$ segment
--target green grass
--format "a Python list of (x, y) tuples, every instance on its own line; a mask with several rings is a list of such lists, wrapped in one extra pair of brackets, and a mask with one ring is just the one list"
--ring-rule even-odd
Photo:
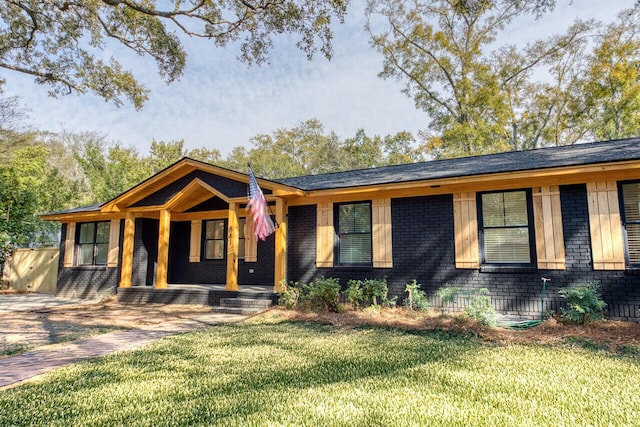
[(640, 423), (639, 363), (637, 358), (614, 355), (580, 347), (497, 346), (482, 342), (472, 337), (442, 332), (415, 332), (371, 327), (347, 330), (307, 323), (227, 325), (165, 339), (137, 351), (127, 352), (75, 365), (53, 372), (27, 384), (0, 393), (0, 425), (107, 426), (117, 425), (156, 426), (200, 425), (241, 426), (484, 426), (556, 426), (597, 425), (628, 426)]

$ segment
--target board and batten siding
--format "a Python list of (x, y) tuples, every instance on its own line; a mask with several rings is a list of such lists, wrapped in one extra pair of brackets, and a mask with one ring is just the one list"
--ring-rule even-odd
[(478, 223), (477, 219), (476, 196), (476, 192), (464, 192), (453, 194), (454, 214), (455, 254), (455, 260), (456, 268), (463, 269), (479, 269)]
[(587, 192), (592, 253), (594, 270), (621, 270), (625, 269), (624, 247), (622, 233), (617, 183), (616, 181), (587, 182)]
[(190, 235), (189, 258), (189, 262), (193, 263), (196, 262), (200, 262), (201, 258), (201, 249), (202, 227), (202, 220), (192, 220), (191, 223)]
[(333, 203), (328, 202), (317, 204), (317, 221), (316, 260), (316, 267), (333, 267), (334, 261), (333, 257), (334, 248)]
[(76, 224), (75, 222), (67, 223), (66, 230), (65, 248), (64, 253), (63, 263), (63, 267), (72, 267), (74, 263), (75, 246)]
[(538, 269), (561, 270), (565, 270), (565, 252), (563, 232), (560, 193), (559, 186), (543, 186), (532, 188), (533, 204), (537, 258), (537, 263)]
[(392, 235), (391, 198), (372, 200), (372, 232), (373, 268), (393, 268), (392, 242)]

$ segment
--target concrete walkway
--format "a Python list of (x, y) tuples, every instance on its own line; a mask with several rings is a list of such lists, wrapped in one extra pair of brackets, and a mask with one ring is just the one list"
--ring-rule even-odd
[(24, 294), (0, 294), (0, 314), (4, 313), (41, 310), (58, 307), (85, 304), (94, 304), (98, 300), (88, 300), (70, 299), (58, 297), (51, 294), (45, 294), (28, 293)]
[(0, 391), (17, 385), (23, 381), (60, 367), (87, 359), (94, 358), (121, 351), (133, 349), (167, 336), (196, 330), (203, 327), (224, 323), (243, 321), (248, 316), (222, 313), (206, 313), (186, 319), (178, 319), (145, 328), (114, 332), (83, 339), (73, 342), (46, 346), (14, 356), (0, 359)]

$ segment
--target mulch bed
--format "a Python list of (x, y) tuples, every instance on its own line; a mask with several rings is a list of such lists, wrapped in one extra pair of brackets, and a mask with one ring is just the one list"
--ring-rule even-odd
[(319, 322), (345, 328), (371, 325), (416, 330), (443, 330), (471, 334), (490, 342), (500, 345), (515, 344), (559, 345), (577, 345), (594, 349), (605, 349), (613, 352), (628, 351), (640, 354), (640, 323), (604, 320), (582, 325), (566, 323), (552, 317), (536, 327), (524, 330), (517, 330), (501, 328), (486, 328), (458, 314), (441, 314), (437, 312), (418, 313), (401, 308), (390, 308), (375, 312), (363, 310), (355, 311), (350, 310), (340, 313), (294, 311), (276, 308), (268, 312), (268, 316), (275, 316), (286, 320)]

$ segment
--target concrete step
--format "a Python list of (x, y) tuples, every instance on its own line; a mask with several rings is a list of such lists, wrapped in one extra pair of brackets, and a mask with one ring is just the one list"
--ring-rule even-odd
[(272, 306), (272, 301), (267, 299), (239, 298), (220, 298), (220, 306), (223, 307), (248, 308), (257, 308), (264, 309)]
[(259, 313), (265, 310), (267, 308), (261, 308), (253, 307), (255, 308), (237, 307), (225, 307), (221, 306), (219, 307), (212, 307), (212, 311), (216, 313), (238, 314), (241, 315), (251, 315)]

